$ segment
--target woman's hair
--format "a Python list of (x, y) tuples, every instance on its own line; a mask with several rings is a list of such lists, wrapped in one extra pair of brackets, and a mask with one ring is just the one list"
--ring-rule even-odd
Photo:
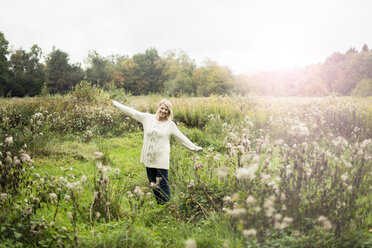
[(159, 114), (158, 108), (159, 110), (159, 107), (163, 104), (167, 106), (169, 110), (168, 112), (167, 119), (168, 120), (173, 120), (173, 112), (172, 105), (170, 101), (166, 99), (163, 99), (158, 103), (157, 108), (156, 114), (157, 118)]

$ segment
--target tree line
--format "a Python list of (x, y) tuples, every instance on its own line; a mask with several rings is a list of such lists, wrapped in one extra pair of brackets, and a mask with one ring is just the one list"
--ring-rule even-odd
[(130, 57), (126, 55), (113, 55), (106, 57), (102, 56), (95, 51), (88, 52), (86, 69), (83, 69), (80, 63), (70, 64), (68, 53), (55, 48), (44, 57), (41, 47), (34, 45), (28, 51), (21, 49), (10, 51), (8, 47), (9, 43), (5, 38), (4, 34), (0, 32), (0, 96), (18, 97), (39, 95), (43, 89), (52, 94), (63, 94), (68, 92), (83, 79), (92, 84), (106, 89), (115, 88), (121, 88), (134, 95), (142, 95), (158, 93), (174, 96), (186, 95), (193, 96), (208, 96), (214, 94), (223, 95), (232, 93), (245, 94), (278, 95), (321, 96), (332, 94), (345, 95), (372, 95), (372, 53), (365, 44), (360, 52), (355, 49), (350, 49), (344, 54), (337, 52), (328, 57), (323, 64), (310, 65), (303, 68), (286, 71), (263, 72), (252, 75), (233, 75), (229, 67), (218, 65), (214, 60), (205, 60), (201, 66), (197, 66), (194, 60), (184, 52), (169, 51), (160, 56), (156, 48), (151, 48), (142, 53), (138, 53)]
[(255, 93), (253, 94), (286, 96), (290, 95), (295, 96), (320, 96), (335, 95), (346, 96), (350, 95), (361, 96), (372, 96), (372, 50), (365, 44), (359, 52), (355, 48), (351, 48), (344, 53), (336, 52), (326, 58), (325, 63), (313, 64), (300, 68), (289, 70), (282, 70), (267, 72), (263, 72), (248, 76), (246, 75), (239, 75), (235, 77), (234, 84), (234, 88), (244, 94)]

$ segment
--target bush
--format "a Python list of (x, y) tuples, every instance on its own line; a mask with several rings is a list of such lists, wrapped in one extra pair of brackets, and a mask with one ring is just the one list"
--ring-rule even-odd
[(353, 89), (351, 94), (354, 96), (358, 96), (363, 97), (372, 96), (372, 78), (367, 78), (369, 79), (363, 79), (358, 83), (354, 89)]

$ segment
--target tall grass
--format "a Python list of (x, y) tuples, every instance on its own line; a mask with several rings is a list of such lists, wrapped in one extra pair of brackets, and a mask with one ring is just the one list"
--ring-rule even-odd
[(351, 98), (283, 98), (247, 97), (171, 98), (174, 108), (174, 118), (182, 132), (194, 142), (204, 147), (204, 153), (194, 154), (172, 141), (170, 180), (172, 191), (172, 200), (168, 206), (156, 206), (142, 166), (138, 161), (142, 137), (140, 125), (124, 116), (110, 105), (110, 99), (114, 98), (141, 111), (155, 112), (160, 96), (134, 97), (118, 92), (98, 91), (83, 83), (67, 96), (48, 96), (19, 99), (1, 99), (0, 116), (1, 121), (0, 138), (1, 194), (0, 239), (4, 246), (21, 246), (29, 243), (33, 246), (118, 247), (184, 247), (186, 241), (195, 242), (198, 247), (277, 247), (341, 247), (345, 244), (353, 244), (354, 248), (371, 245), (371, 238), (368, 232), (372, 224), (372, 206), (370, 201), (372, 180), (371, 156), (372, 152), (371, 99)]

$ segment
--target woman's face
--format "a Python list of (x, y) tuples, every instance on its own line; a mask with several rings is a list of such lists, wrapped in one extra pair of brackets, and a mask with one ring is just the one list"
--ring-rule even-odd
[(165, 104), (161, 104), (158, 109), (159, 115), (159, 119), (162, 120), (167, 119), (168, 113), (169, 113), (169, 109)]

